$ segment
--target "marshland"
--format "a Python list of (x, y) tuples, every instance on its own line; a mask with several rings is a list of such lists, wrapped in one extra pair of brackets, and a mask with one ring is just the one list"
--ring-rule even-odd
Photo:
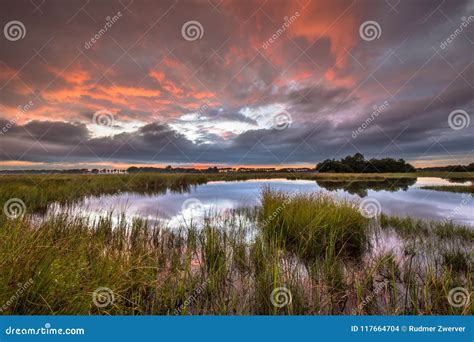
[[(457, 288), (472, 290), (473, 277), (474, 205), (467, 194), (443, 189), (450, 187), (471, 188), (473, 176), (469, 173), (363, 174), (236, 174), (176, 174), (4, 176), (0, 178), (0, 204), (4, 207), (0, 214), (0, 303), (9, 303), (0, 308), (1, 314), (184, 315), (247, 315), (251, 314), (290, 315), (394, 314), (435, 315), (470, 314), (474, 312), (472, 301), (459, 305), (450, 303), (450, 290)], [(97, 295), (97, 289), (108, 289), (105, 293)]]

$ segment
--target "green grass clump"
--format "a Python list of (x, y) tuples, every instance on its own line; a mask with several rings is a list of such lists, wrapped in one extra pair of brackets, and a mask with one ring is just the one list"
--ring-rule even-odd
[(347, 257), (359, 257), (364, 251), (368, 240), (366, 230), (369, 221), (361, 215), (354, 204), (344, 201), (337, 200), (330, 196), (320, 193), (307, 195), (299, 194), (295, 196), (282, 192), (276, 192), (266, 188), (262, 194), (262, 209), (259, 218), (259, 223), (265, 235), (280, 246), (292, 251), (304, 259), (309, 260), (319, 257), (334, 257), (338, 256)]
[(456, 272), (467, 272), (471, 266), (470, 261), (470, 256), (464, 252), (460, 250), (453, 251), (442, 251), (443, 263), (444, 265), (449, 268)]

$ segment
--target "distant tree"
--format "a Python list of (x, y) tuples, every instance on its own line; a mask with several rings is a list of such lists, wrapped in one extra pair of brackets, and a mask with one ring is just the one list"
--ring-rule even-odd
[(372, 173), (395, 172), (403, 173), (408, 172), (416, 172), (416, 169), (410, 164), (403, 159), (396, 160), (392, 158), (375, 159), (365, 160), (365, 157), (361, 153), (357, 153), (352, 156), (347, 156), (339, 161), (332, 159), (328, 159), (320, 163), (316, 167), (316, 171), (321, 172), (329, 172), (342, 173), (346, 172), (363, 173)]
[(351, 156), (347, 156), (343, 159), (340, 161), (344, 164), (350, 167), (353, 171), (353, 172), (360, 173), (364, 172), (367, 166), (367, 164), (364, 157), (361, 153), (356, 153), (355, 155)]
[(333, 160), (327, 159), (321, 163), (316, 166), (316, 171), (321, 172), (325, 172), (344, 173), (350, 173), (354, 172), (352, 168), (349, 166), (341, 162)]

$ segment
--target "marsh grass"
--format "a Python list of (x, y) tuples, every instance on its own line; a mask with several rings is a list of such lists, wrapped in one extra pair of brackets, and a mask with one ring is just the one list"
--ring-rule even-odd
[[(326, 195), (289, 195), (266, 189), (262, 193), (262, 207), (255, 209), (239, 209), (228, 215), (215, 215), (185, 226), (171, 229), (161, 224), (109, 214), (98, 219), (76, 216), (65, 211), (35, 221), (29, 215), (16, 219), (4, 219), (0, 233), (0, 303), (4, 314), (71, 314), (138, 315), (151, 314), (170, 315), (206, 314), (229, 315), (264, 314), (473, 314), (473, 304), (458, 309), (450, 306), (446, 298), (451, 288), (462, 286), (469, 289), (472, 283), (472, 230), (449, 223), (438, 224), (383, 216), (378, 220), (368, 221), (359, 214), (354, 203), (336, 200)], [(115, 299), (110, 305), (99, 309), (92, 301), (92, 294), (98, 287), (107, 287), (113, 291)], [(271, 292), (280, 286), (289, 289), (292, 295), (291, 304), (278, 308), (271, 303)], [(19, 296), (15, 296), (19, 284), (31, 278), (34, 282)], [(395, 239), (396, 243), (384, 243), (384, 238)]]
[[(229, 173), (164, 174), (152, 173), (118, 174), (100, 175), (0, 175), (0, 203), (4, 203), (11, 198), (18, 198), (24, 201), (28, 212), (45, 211), (49, 203), (56, 202), (63, 204), (74, 202), (88, 196), (107, 194), (116, 194), (120, 192), (155, 193), (163, 193), (169, 189), (178, 192), (187, 191), (194, 185), (203, 184), (210, 181), (234, 181), (254, 179), (273, 179), (271, 178), (318, 180), (343, 181), (382, 181), (390, 179), (395, 179), (423, 177), (437, 177), (455, 179), (474, 179), (474, 174), (469, 172), (450, 173), (444, 172), (389, 173), (348, 174), (344, 173), (291, 173), (287, 172), (261, 173), (246, 172), (246, 173), (233, 172)], [(0, 224), (3, 217), (0, 212)]]
[(406, 217), (389, 216), (382, 214), (380, 218), (380, 225), (384, 228), (389, 227), (395, 229), (400, 235), (408, 237), (412, 236), (432, 236), (434, 235), (440, 238), (449, 240), (455, 238), (462, 239), (470, 244), (474, 243), (474, 230), (469, 228), (469, 227), (458, 225), (450, 221), (428, 221)]
[(267, 187), (262, 193), (262, 207), (260, 215), (260, 226), (267, 238), (273, 240), (279, 247), (289, 249), (302, 258), (308, 260), (323, 256), (328, 260), (340, 257), (360, 257), (366, 248), (367, 240), (367, 229), (368, 220), (361, 215), (353, 203), (336, 199), (329, 195), (320, 193), (305, 195), (293, 195), (283, 192), (276, 192)]
[(474, 185), (447, 185), (443, 186), (423, 186), (422, 189), (440, 191), (448, 192), (461, 193), (465, 193), (473, 195), (474, 193)]

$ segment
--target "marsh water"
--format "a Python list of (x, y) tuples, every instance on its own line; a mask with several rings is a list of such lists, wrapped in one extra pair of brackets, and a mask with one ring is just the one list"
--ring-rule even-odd
[[(222, 216), (234, 209), (245, 208), (253, 208), (260, 205), (260, 194), (263, 188), (268, 187), (275, 190), (291, 193), (303, 193), (326, 192), (341, 198), (357, 201), (366, 198), (378, 200), (382, 212), (389, 215), (442, 221), (448, 219), (457, 223), (474, 227), (474, 200), (466, 194), (421, 189), (425, 186), (452, 185), (472, 185), (469, 181), (460, 181), (456, 183), (440, 178), (419, 177), (411, 179), (391, 179), (372, 181), (295, 180), (279, 179), (265, 179), (227, 182), (223, 181), (209, 182), (205, 184), (192, 186), (183, 190), (170, 190), (157, 194), (141, 194), (126, 192), (110, 195), (88, 197), (68, 208), (74, 213), (88, 216), (94, 218), (112, 214), (113, 218), (123, 214), (128, 218), (138, 217), (163, 222), (170, 227), (186, 225), (200, 220), (210, 213)], [(66, 209), (54, 203), (49, 208), (50, 213)]]

